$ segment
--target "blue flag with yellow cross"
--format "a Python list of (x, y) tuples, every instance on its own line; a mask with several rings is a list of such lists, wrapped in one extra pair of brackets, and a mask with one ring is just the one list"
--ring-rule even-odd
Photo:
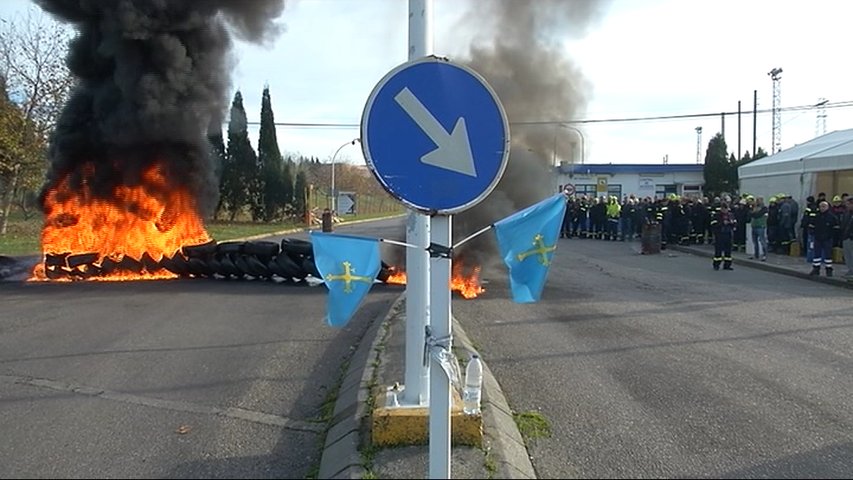
[(504, 262), (509, 271), (510, 287), (513, 301), (517, 303), (532, 303), (540, 299), (553, 257), (566, 208), (566, 198), (562, 193), (553, 196), (505, 218), (494, 224), (499, 249)]
[(312, 232), (311, 238), (315, 264), (328, 290), (326, 322), (333, 327), (340, 328), (347, 324), (359, 307), (371, 288), (381, 268), (379, 240), (353, 236)]

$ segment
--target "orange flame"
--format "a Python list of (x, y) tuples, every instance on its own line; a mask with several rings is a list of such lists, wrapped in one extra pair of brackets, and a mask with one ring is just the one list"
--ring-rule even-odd
[[(89, 265), (75, 266), (80, 277), (96, 280), (131, 280), (165, 278), (173, 278), (178, 275), (163, 269), (149, 271), (146, 266), (139, 272), (118, 269), (96, 273), (106, 262), (115, 265), (127, 256), (139, 263), (145, 254), (158, 263), (164, 255), (173, 256), (182, 246), (202, 244), (211, 241), (197, 212), (195, 200), (188, 190), (171, 186), (157, 164), (145, 170), (139, 185), (122, 185), (115, 188), (110, 199), (96, 198), (92, 193), (87, 181), (95, 170), (89, 165), (84, 169), (82, 187), (77, 190), (72, 189), (68, 174), (63, 178), (45, 196), (45, 219), (41, 238), (43, 255), (57, 255), (94, 254), (98, 258)], [(75, 269), (65, 265), (46, 265), (42, 262), (34, 270), (31, 280), (63, 279)], [(47, 275), (48, 269), (59, 269), (58, 275)]]
[[(480, 282), (480, 276), (481, 266), (474, 267), (469, 273), (465, 274), (465, 269), (461, 263), (453, 263), (450, 286), (451, 290), (457, 292), (465, 298), (470, 299), (475, 298), (485, 291)], [(391, 274), (385, 279), (385, 283), (404, 285), (408, 282), (406, 272), (397, 267), (390, 267)]]

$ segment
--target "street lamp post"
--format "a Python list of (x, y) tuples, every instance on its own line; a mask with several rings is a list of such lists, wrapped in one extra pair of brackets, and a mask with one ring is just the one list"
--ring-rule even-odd
[[(562, 123), (555, 124), (554, 141), (553, 158), (552, 162), (556, 167), (556, 157), (557, 135), (558, 129), (555, 127), (560, 127), (567, 128), (573, 131), (577, 134), (581, 141), (581, 159), (580, 163), (583, 164), (585, 160), (585, 137), (582, 131), (576, 127), (568, 124)], [(573, 162), (576, 159), (572, 158)]]
[(348, 145), (354, 145), (358, 142), (360, 142), (360, 138), (355, 138), (343, 144), (336, 150), (331, 159), (331, 184), (330, 188), (331, 200), (331, 209), (333, 214), (336, 212), (337, 202), (336, 203), (337, 197), (335, 193), (335, 166), (336, 158), (338, 154), (342, 149)]

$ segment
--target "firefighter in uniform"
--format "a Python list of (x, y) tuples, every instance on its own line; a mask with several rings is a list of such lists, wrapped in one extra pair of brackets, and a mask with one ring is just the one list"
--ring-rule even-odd
[(661, 250), (665, 250), (667, 246), (669, 221), (670, 216), (668, 210), (668, 201), (665, 197), (657, 202), (657, 207), (655, 211), (655, 221), (661, 225)]
[(559, 238), (571, 238), (571, 233), (572, 213), (574, 206), (575, 201), (573, 196), (569, 196), (568, 191), (564, 190), (563, 192), (565, 196), (566, 208), (564, 213), (564, 217), (561, 226)]
[(736, 221), (734, 215), (729, 211), (728, 204), (724, 202), (720, 206), (719, 210), (711, 221), (711, 226), (714, 232), (715, 251), (713, 259), (713, 266), (714, 270), (719, 270), (721, 262), (724, 270), (733, 270), (732, 265), (732, 251), (733, 233), (736, 226)]
[(707, 234), (707, 241), (710, 246), (714, 241), (713, 229), (711, 225), (712, 219), (716, 216), (719, 211), (721, 201), (719, 197), (714, 197), (713, 201), (709, 203), (706, 216), (706, 222), (705, 222)]
[(706, 218), (708, 214), (708, 211), (701, 198), (697, 198), (690, 212), (692, 229), (691, 238), (692, 243), (702, 245), (705, 243)]
[(807, 262), (811, 263), (813, 250), (813, 241), (809, 230), (809, 226), (817, 215), (818, 211), (818, 207), (814, 197), (809, 195), (801, 220), (802, 239), (801, 252), (806, 258)]

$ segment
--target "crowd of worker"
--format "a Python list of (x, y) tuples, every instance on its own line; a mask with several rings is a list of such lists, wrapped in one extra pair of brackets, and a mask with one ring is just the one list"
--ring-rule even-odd
[[(581, 238), (614, 241), (629, 241), (642, 238), (646, 228), (646, 236), (659, 231), (660, 249), (666, 249), (668, 245), (714, 244), (715, 250), (712, 266), (716, 269), (732, 270), (732, 252), (746, 251), (747, 241), (753, 242), (753, 259), (766, 261), (768, 253), (806, 256), (813, 267), (811, 275), (819, 275), (822, 266), (827, 276), (833, 276), (833, 249), (843, 249), (843, 259), (853, 259), (853, 198), (846, 193), (828, 200), (824, 192), (815, 197), (809, 196), (803, 209), (790, 194), (781, 193), (769, 198), (766, 204), (764, 198), (743, 194), (739, 197), (724, 195), (714, 199), (672, 195), (661, 198), (626, 196), (620, 200), (614, 196), (567, 195), (567, 207), (560, 234), (560, 238)], [(853, 261), (847, 261), (848, 272), (845, 276), (853, 277)], [(747, 239), (747, 223), (751, 226), (751, 238)]]

